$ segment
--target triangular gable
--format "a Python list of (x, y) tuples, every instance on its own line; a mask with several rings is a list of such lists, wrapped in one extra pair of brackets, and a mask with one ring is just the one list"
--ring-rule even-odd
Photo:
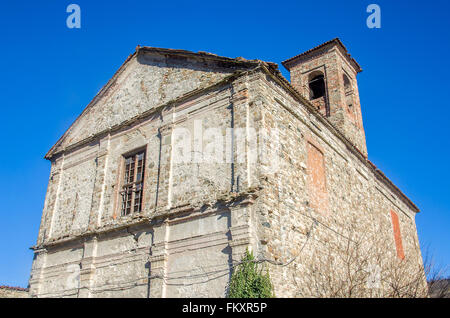
[(257, 65), (257, 61), (249, 61), (242, 59), (232, 59), (207, 53), (197, 53), (181, 50), (176, 50), (145, 47), (137, 49), (134, 54), (130, 55), (120, 68), (89, 104), (81, 114), (64, 134), (44, 157), (48, 159), (71, 145), (78, 143), (132, 118), (142, 113), (176, 98), (196, 89), (206, 87), (220, 80), (239, 69), (245, 69)]

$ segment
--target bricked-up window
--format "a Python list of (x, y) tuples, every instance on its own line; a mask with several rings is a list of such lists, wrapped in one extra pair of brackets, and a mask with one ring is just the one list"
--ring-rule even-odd
[(349, 79), (347, 75), (343, 74), (344, 88), (346, 94), (348, 93), (352, 93), (352, 87)]
[(145, 151), (141, 151), (134, 154), (125, 157), (125, 167), (123, 183), (121, 194), (122, 198), (122, 204), (121, 215), (128, 215), (132, 213), (141, 212), (142, 208), (143, 181), (145, 162)]
[(402, 242), (399, 220), (397, 213), (391, 210), (391, 216), (393, 228), (395, 244), (396, 246), (397, 255), (400, 259), (404, 259), (405, 257)]
[(308, 172), (309, 178), (308, 183), (308, 187), (311, 204), (311, 206), (319, 212), (324, 214), (328, 213), (328, 195), (326, 187), (326, 180), (325, 165), (324, 156), (321, 150), (310, 142), (307, 142), (307, 152)]
[(345, 96), (346, 102), (348, 109), (349, 113), (353, 111), (353, 91), (351, 83), (348, 77), (344, 73), (343, 77), (344, 85)]

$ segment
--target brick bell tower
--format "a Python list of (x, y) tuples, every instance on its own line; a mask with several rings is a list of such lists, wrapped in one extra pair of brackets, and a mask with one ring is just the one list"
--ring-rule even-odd
[(340, 40), (336, 38), (303, 53), (282, 62), (283, 66), (290, 71), (291, 84), (306, 98), (346, 136), (367, 158), (367, 152), (365, 135), (363, 125), (361, 109), (356, 76), (362, 70), (360, 66), (350, 55), (345, 47)]

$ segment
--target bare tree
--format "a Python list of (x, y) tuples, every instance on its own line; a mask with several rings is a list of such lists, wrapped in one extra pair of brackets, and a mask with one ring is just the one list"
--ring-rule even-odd
[(448, 274), (448, 268), (437, 264), (432, 256), (430, 256), (429, 247), (427, 247), (427, 252), (424, 257), (424, 262), (425, 272), (427, 273), (428, 285), (429, 297), (436, 298), (450, 298), (450, 277)]
[[(392, 247), (392, 238), (384, 233), (380, 228), (372, 228), (372, 230), (361, 230), (361, 224), (355, 221), (340, 227), (340, 230), (335, 237), (316, 237), (316, 244), (310, 250), (310, 259), (303, 258), (304, 264), (298, 266), (293, 275), (298, 297), (337, 297), (342, 298), (359, 297), (416, 298), (430, 297), (428, 288), (440, 286), (434, 296), (444, 297), (448, 291), (448, 280), (446, 286), (442, 283), (446, 270), (435, 265), (427, 252), (422, 262), (421, 253), (411, 253), (418, 255), (400, 258)], [(427, 276), (431, 285), (427, 286)], [(442, 287), (447, 287), (444, 292)]]

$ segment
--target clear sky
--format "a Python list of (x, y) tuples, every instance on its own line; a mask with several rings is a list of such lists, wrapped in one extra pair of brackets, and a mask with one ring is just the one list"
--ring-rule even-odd
[[(450, 265), (450, 171), (449, 167), (450, 147), (449, 137), (450, 49), (450, 1), (353, 0), (339, 1), (233, 1), (108, 1), (55, 0), (51, 1), (2, 1), (0, 9), (0, 91), (3, 122), (1, 126), (0, 169), (1, 212), (0, 253), (0, 284), (27, 287), (33, 254), (29, 249), (36, 241), (51, 164), (42, 157), (65, 131), (138, 44), (151, 46), (209, 52), (230, 57), (256, 58), (277, 63), (338, 36), (364, 70), (358, 77), (359, 87), (369, 158), (422, 209), (416, 219), (421, 247), (429, 245), (438, 262)], [(81, 6), (81, 29), (69, 29), (66, 25), (66, 8), (71, 2)], [(369, 29), (366, 25), (366, 8), (373, 2), (381, 7), (381, 29)], [(289, 75), (280, 64), (284, 76)]]

